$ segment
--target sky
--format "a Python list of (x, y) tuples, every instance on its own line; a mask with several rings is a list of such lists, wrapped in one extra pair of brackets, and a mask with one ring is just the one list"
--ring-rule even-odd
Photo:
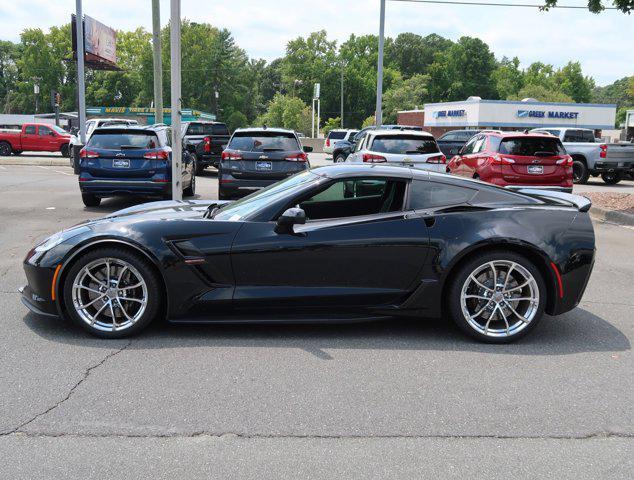
[[(394, 37), (402, 32), (413, 32), (424, 36), (433, 32), (455, 41), (463, 35), (478, 37), (487, 43), (498, 58), (518, 56), (524, 68), (536, 60), (559, 67), (570, 61), (580, 61), (585, 74), (592, 76), (598, 85), (605, 85), (625, 76), (634, 75), (634, 16), (615, 11), (593, 14), (584, 10), (556, 10), (541, 12), (536, 9), (424, 4), (388, 1), (386, 8), (386, 35)], [(287, 41), (324, 28), (330, 38), (342, 43), (352, 34), (378, 34), (380, 0), (182, 0), (182, 17), (199, 22), (206, 22), (231, 31), (237, 43), (250, 57), (271, 60), (284, 55)], [(29, 0), (29, 2), (2, 0), (0, 4), (0, 39), (17, 41), (23, 28), (39, 27), (43, 29), (68, 22), (75, 7), (75, 0)], [(131, 30), (141, 25), (151, 31), (151, 0), (83, 0), (83, 12), (116, 29)], [(168, 22), (170, 0), (161, 0), (162, 25)], [(584, 0), (559, 0), (569, 5), (585, 5)], [(518, 3), (540, 3), (540, 0), (507, 0)]]

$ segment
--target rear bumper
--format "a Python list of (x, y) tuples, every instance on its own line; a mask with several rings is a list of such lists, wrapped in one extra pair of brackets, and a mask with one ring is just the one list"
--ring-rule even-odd
[(80, 181), (79, 184), (81, 193), (87, 193), (99, 196), (138, 195), (163, 195), (171, 192), (171, 182), (155, 182), (147, 180), (132, 181), (128, 180), (100, 179), (92, 179), (94, 180)]
[(199, 166), (203, 166), (206, 167), (211, 166), (215, 168), (218, 168), (221, 158), (221, 154), (220, 153), (216, 154), (206, 154), (197, 156), (196, 160)]
[(567, 193), (573, 193), (573, 187), (553, 186), (529, 185), (506, 185), (505, 188), (516, 190), (529, 189), (556, 191)]
[(222, 194), (227, 196), (236, 197), (245, 196), (282, 180), (284, 178), (278, 179), (246, 180), (242, 179), (236, 179), (232, 177), (228, 178), (224, 176), (219, 181), (219, 189)]
[(591, 172), (599, 174), (602, 173), (612, 173), (616, 172), (627, 173), (634, 173), (634, 162), (619, 162), (601, 161), (597, 161)]

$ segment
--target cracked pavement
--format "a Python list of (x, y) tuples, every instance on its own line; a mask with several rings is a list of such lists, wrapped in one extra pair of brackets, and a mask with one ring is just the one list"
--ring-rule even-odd
[[(631, 478), (634, 468), (632, 399), (634, 382), (632, 354), (634, 291), (634, 229), (596, 223), (598, 258), (584, 301), (576, 310), (556, 318), (547, 317), (531, 336), (515, 345), (499, 346), (472, 343), (443, 320), (401, 320), (360, 325), (304, 326), (174, 326), (158, 323), (133, 340), (106, 341), (90, 337), (61, 321), (33, 316), (21, 305), (16, 289), (24, 282), (20, 261), (37, 238), (78, 222), (127, 205), (124, 201), (107, 201), (102, 209), (82, 209), (75, 178), (46, 168), (8, 167), (0, 171), (0, 314), (1, 335), (0, 354), (0, 478), (190, 478), (415, 478)], [(214, 175), (198, 180), (204, 197), (216, 195)], [(30, 175), (37, 183), (24, 181)]]

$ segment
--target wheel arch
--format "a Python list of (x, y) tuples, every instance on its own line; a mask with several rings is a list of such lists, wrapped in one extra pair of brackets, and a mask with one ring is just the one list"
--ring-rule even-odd
[(462, 251), (455, 257), (447, 268), (442, 282), (441, 291), (442, 307), (443, 315), (446, 310), (447, 292), (451, 284), (452, 279), (458, 269), (468, 261), (472, 255), (486, 253), (494, 251), (507, 251), (521, 255), (525, 257), (534, 264), (539, 271), (546, 284), (546, 302), (545, 309), (546, 313), (550, 313), (554, 311), (557, 297), (556, 293), (558, 286), (557, 279), (551, 265), (551, 261), (546, 253), (536, 246), (526, 242), (522, 242), (505, 240), (499, 240), (492, 243), (489, 242), (476, 245)]
[(162, 303), (163, 313), (166, 315), (169, 310), (167, 288), (166, 282), (158, 259), (150, 252), (142, 246), (132, 241), (107, 237), (109, 238), (94, 239), (75, 248), (64, 258), (55, 287), (56, 298), (55, 303), (60, 316), (64, 316), (65, 312), (63, 301), (63, 288), (68, 272), (78, 257), (81, 253), (85, 254), (96, 249), (110, 247), (123, 249), (133, 253), (139, 254), (148, 260), (152, 268), (158, 277), (162, 292)]

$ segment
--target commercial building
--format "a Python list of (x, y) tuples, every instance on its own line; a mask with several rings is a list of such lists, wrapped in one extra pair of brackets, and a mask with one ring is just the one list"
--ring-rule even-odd
[(480, 129), (523, 130), (546, 126), (557, 127), (574, 127), (594, 129), (599, 137), (602, 130), (615, 128), (616, 104), (595, 104), (542, 102), (532, 99), (527, 99), (520, 101), (484, 100), (479, 97), (470, 97), (464, 101), (424, 104), (424, 110), (398, 111), (398, 124), (421, 126), (436, 137), (450, 130), (463, 129)]
[[(134, 119), (143, 125), (150, 125), (155, 123), (155, 109), (151, 107), (86, 107), (87, 118), (112, 117)], [(212, 121), (216, 119), (215, 115), (210, 113), (189, 109), (181, 109), (183, 122), (198, 120), (208, 120)], [(163, 108), (164, 115), (163, 120), (165, 124), (171, 125), (171, 108)]]

